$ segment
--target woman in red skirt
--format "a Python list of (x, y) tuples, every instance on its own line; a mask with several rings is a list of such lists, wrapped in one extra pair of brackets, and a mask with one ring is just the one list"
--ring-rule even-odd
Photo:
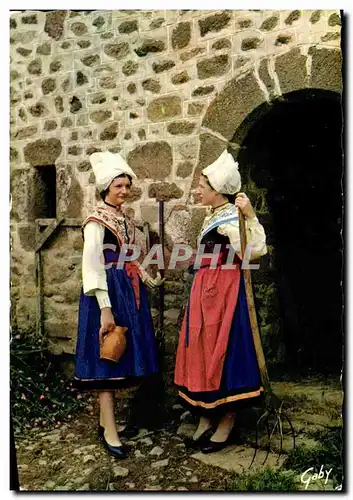
[(237, 164), (228, 152), (224, 151), (217, 160), (202, 171), (197, 191), (202, 204), (210, 206), (210, 210), (204, 221), (198, 241), (200, 253), (205, 254), (195, 275), (180, 335), (176, 358), (175, 379), (182, 400), (192, 411), (200, 416), (199, 425), (193, 437), (194, 442), (200, 445), (202, 452), (208, 453), (220, 450), (229, 444), (234, 423), (236, 409), (247, 404), (254, 404), (261, 396), (263, 390), (251, 330), (243, 276), (241, 254), (238, 209), (246, 217), (247, 242), (251, 249), (250, 260), (255, 260), (267, 253), (265, 233), (247, 196), (240, 192), (241, 180)]

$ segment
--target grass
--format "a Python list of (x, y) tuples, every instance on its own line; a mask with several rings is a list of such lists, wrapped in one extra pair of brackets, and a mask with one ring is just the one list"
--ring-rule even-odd
[(268, 468), (257, 472), (242, 474), (234, 474), (228, 481), (226, 491), (232, 491), (291, 492), (303, 489), (300, 481), (300, 477), (303, 472), (312, 467), (314, 473), (318, 473), (322, 465), (325, 471), (332, 469), (330, 476), (334, 488), (342, 484), (343, 478), (343, 446), (342, 427), (332, 427), (328, 429), (313, 432), (309, 435), (321, 443), (316, 448), (309, 448), (304, 446), (300, 446), (290, 451), (280, 470)]
[(284, 471), (268, 468), (258, 472), (245, 474), (234, 474), (227, 485), (227, 491), (249, 491), (256, 492), (254, 491), (267, 492), (282, 492), (299, 491), (299, 486), (297, 476), (295, 472), (291, 471)]
[(328, 430), (312, 432), (312, 437), (321, 442), (318, 446), (312, 449), (300, 446), (291, 451), (283, 465), (284, 468), (296, 471), (301, 474), (310, 467), (314, 468), (315, 472), (319, 472), (321, 465), (327, 470), (332, 468), (331, 478), (335, 487), (342, 484), (343, 476), (343, 444), (342, 427), (331, 427)]

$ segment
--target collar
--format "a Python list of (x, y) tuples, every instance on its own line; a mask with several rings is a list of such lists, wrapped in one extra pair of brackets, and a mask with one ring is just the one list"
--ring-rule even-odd
[[(107, 206), (114, 208), (116, 210), (117, 208), (118, 207), (104, 200), (96, 205), (99, 207), (107, 210)], [(113, 214), (116, 217), (124, 218), (124, 213), (121, 209), (118, 213), (117, 211), (113, 212), (109, 210), (108, 211), (108, 212)]]

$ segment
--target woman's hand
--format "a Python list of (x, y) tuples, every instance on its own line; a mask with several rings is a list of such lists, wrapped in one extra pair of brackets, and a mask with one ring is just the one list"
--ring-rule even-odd
[(248, 197), (247, 197), (245, 193), (238, 193), (236, 196), (235, 202), (235, 206), (238, 207), (246, 218), (252, 218), (256, 216), (255, 212)]
[(101, 309), (101, 327), (99, 331), (99, 338), (101, 344), (103, 334), (113, 330), (114, 329), (116, 325), (115, 324), (114, 318), (110, 307), (105, 307)]
[(144, 281), (144, 283), (148, 288), (153, 289), (153, 288), (161, 286), (164, 283), (165, 279), (165, 278), (162, 279), (160, 274), (158, 271), (155, 279), (148, 275), (146, 277)]

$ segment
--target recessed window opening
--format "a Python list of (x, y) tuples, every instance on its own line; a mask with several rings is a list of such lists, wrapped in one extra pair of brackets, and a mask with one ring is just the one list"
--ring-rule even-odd
[(44, 166), (35, 167), (34, 191), (33, 193), (34, 201), (33, 205), (35, 218), (56, 218), (56, 170), (55, 165), (48, 165)]

